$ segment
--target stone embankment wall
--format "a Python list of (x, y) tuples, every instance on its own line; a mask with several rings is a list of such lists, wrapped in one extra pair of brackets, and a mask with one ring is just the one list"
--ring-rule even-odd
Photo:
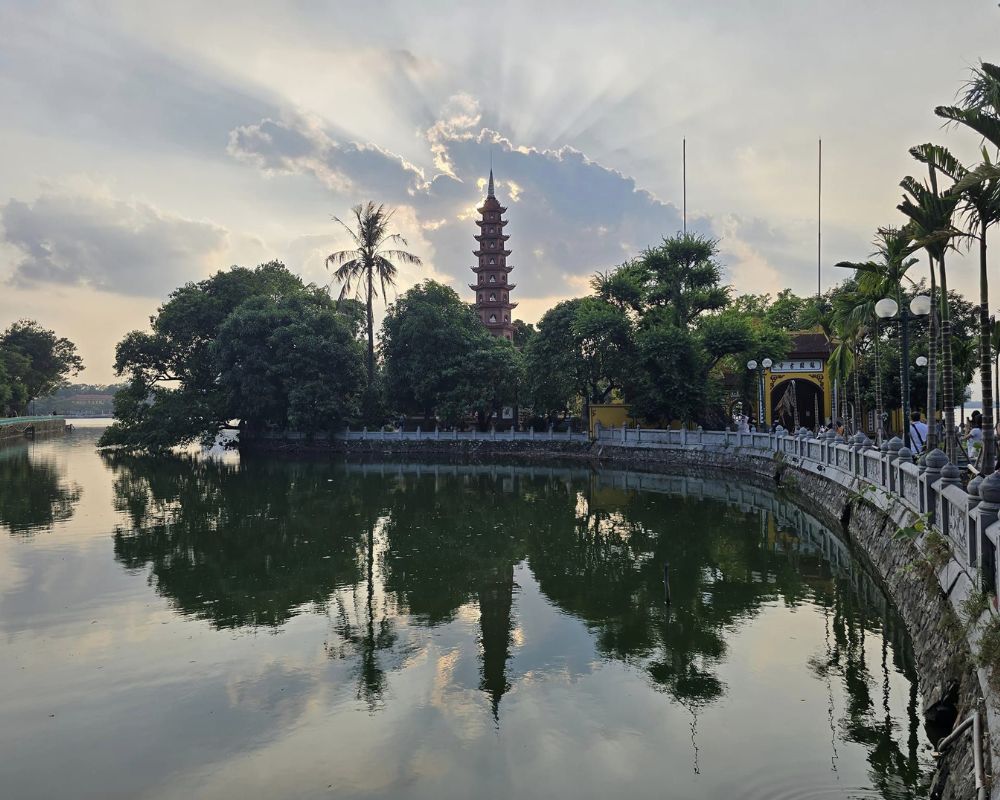
[(65, 433), (66, 427), (65, 417), (28, 417), (26, 418), (0, 418), (0, 441), (17, 440), (33, 435), (39, 437)]
[[(1000, 753), (991, 742), (1000, 743), (1000, 708), (988, 669), (975, 667), (980, 638), (990, 626), (998, 626), (995, 595), (1000, 565), (996, 554), (1000, 540), (1000, 475), (962, 488), (958, 472), (938, 450), (919, 465), (898, 439), (877, 449), (861, 437), (848, 442), (831, 437), (818, 439), (804, 432), (797, 436), (690, 431), (644, 431), (616, 429), (599, 431), (596, 441), (521, 434), (456, 440), (435, 432), (371, 438), (371, 434), (318, 440), (278, 437), (243, 444), (250, 451), (339, 454), (352, 459), (439, 460), (572, 460), (652, 472), (709, 471), (716, 474), (773, 481), (792, 490), (802, 503), (840, 524), (847, 538), (866, 552), (911, 632), (928, 719), (937, 718), (945, 730), (979, 708), (984, 724), (985, 773)], [(972, 737), (966, 732), (940, 758), (932, 796), (940, 798), (977, 797)], [(986, 592), (992, 593), (988, 607), (982, 607)], [(990, 794), (1000, 800), (999, 784)], [(974, 604), (976, 619), (967, 619)], [(912, 536), (898, 535), (909, 528)]]

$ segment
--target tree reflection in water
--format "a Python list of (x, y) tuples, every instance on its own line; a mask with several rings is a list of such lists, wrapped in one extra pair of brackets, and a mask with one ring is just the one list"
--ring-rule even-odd
[(17, 535), (29, 535), (40, 531), (51, 530), (54, 525), (71, 518), (82, 493), (78, 485), (67, 483), (56, 462), (31, 457), (27, 446), (19, 443), (0, 447), (0, 526)]
[[(585, 622), (602, 657), (629, 664), (691, 714), (693, 739), (699, 710), (718, 701), (728, 689), (719, 676), (733, 630), (773, 603), (795, 606), (806, 601), (829, 611), (830, 645), (809, 663), (819, 680), (841, 680), (850, 702), (831, 736), (866, 746), (873, 783), (893, 795), (915, 792), (921, 775), (917, 754), (915, 693), (905, 731), (896, 729), (888, 704), (889, 664), (915, 682), (905, 630), (870, 577), (848, 558), (831, 568), (830, 549), (837, 540), (826, 530), (807, 541), (783, 514), (726, 506), (691, 496), (621, 491), (587, 471), (470, 467), (400, 467), (245, 461), (240, 467), (182, 457), (168, 460), (108, 455), (115, 477), (116, 504), (130, 522), (115, 532), (115, 556), (130, 569), (149, 568), (154, 587), (182, 611), (222, 628), (279, 626), (307, 605), (327, 611), (332, 621), (329, 653), (355, 662), (358, 696), (372, 712), (383, 706), (391, 673), (403, 664), (414, 637), (399, 636), (399, 624), (431, 628), (453, 621), (463, 607), (479, 607), (480, 686), (499, 725), (502, 699), (511, 687), (516, 607), (515, 565), (526, 562), (543, 595), (555, 606)], [(865, 658), (866, 639), (879, 640), (884, 664), (880, 675), (872, 675)], [(664, 604), (663, 565), (670, 564), (672, 605)]]

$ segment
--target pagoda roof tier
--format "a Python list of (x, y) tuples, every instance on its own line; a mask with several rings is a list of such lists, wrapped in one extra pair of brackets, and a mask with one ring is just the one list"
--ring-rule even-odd
[(510, 235), (502, 234), (480, 234), (473, 237), (480, 242), (484, 240), (497, 239), (505, 241), (509, 240)]
[(502, 228), (508, 224), (508, 220), (502, 219), (500, 221), (476, 220), (475, 222), (478, 226), (482, 227), (484, 225), (497, 225)]
[(513, 269), (513, 265), (491, 265), (487, 266), (474, 266), (469, 268), (477, 274), (485, 272), (493, 272), (498, 271), (508, 273)]
[(494, 212), (498, 211), (502, 214), (508, 210), (507, 207), (500, 206), (498, 201), (495, 205), (488, 203), (483, 206), (476, 209), (480, 213)]
[(508, 250), (494, 251), (477, 250), (472, 252), (472, 254), (478, 257), (489, 255), (501, 256), (506, 257), (511, 255), (512, 251)]
[(475, 304), (475, 307), (479, 309), (501, 311), (505, 310), (508, 311), (513, 309), (517, 305), (516, 303), (510, 304), (499, 302), (490, 302), (485, 301)]
[(509, 291), (517, 287), (515, 284), (468, 284), (469, 288), (477, 291), (481, 291), (487, 289)]

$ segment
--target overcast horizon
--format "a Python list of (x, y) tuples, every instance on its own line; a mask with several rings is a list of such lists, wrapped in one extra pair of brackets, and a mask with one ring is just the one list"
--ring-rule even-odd
[[(507, 3), (496, 6), (385, 3), (380, 11), (315, 3), (246, 4), (7, 3), (0, 7), (0, 133), (7, 155), (0, 164), (0, 329), (21, 317), (32, 318), (76, 342), (88, 368), (76, 380), (110, 383), (115, 343), (130, 329), (143, 328), (171, 289), (228, 267), (281, 260), (308, 282), (330, 283), (323, 257), (348, 243), (331, 218), (368, 199), (394, 206), (396, 226), (425, 266), (402, 268), (399, 293), (426, 277), (444, 281), (470, 302), (475, 222), (492, 156), (499, 197), (508, 210), (516, 317), (532, 322), (559, 300), (587, 292), (590, 278), (681, 229), (681, 141), (688, 139), (688, 228), (720, 239), (727, 280), (741, 292), (816, 292), (817, 140), (823, 137), (823, 286), (846, 277), (833, 263), (867, 258), (876, 226), (901, 223), (899, 179), (923, 173), (906, 148), (927, 141), (942, 143), (972, 162), (978, 146), (973, 136), (942, 127), (932, 108), (952, 101), (979, 60), (997, 60), (1000, 8), (992, 1), (940, 3), (733, 3), (721, 8), (681, 3)], [(954, 257), (948, 279), (967, 296), (978, 297), (978, 273), (971, 259)]]

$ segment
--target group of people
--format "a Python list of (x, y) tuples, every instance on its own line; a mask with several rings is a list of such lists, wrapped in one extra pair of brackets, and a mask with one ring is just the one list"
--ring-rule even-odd
[[(966, 448), (967, 456), (972, 463), (976, 462), (982, 449), (983, 437), (981, 412), (977, 410), (972, 413), (968, 421), (962, 423), (959, 438)], [(928, 424), (922, 420), (919, 412), (912, 412), (910, 419), (910, 448), (914, 454), (922, 452), (925, 447), (929, 430)], [(939, 439), (943, 434), (940, 420), (936, 424)]]
[[(960, 434), (960, 440), (965, 445), (969, 460), (976, 463), (982, 448), (983, 437), (982, 426), (982, 415), (980, 411), (974, 411), (967, 422), (963, 422)], [(910, 414), (910, 450), (917, 455), (925, 449), (929, 430), (928, 425), (921, 417), (921, 413), (915, 411)], [(757, 431), (757, 427), (749, 417), (739, 412), (734, 417), (735, 429), (742, 433), (752, 433)], [(832, 429), (839, 435), (844, 436), (846, 430), (844, 421), (838, 418), (830, 421), (830, 425), (822, 424), (817, 432), (822, 434)], [(776, 419), (769, 432), (775, 432), (781, 426)], [(937, 421), (939, 440), (943, 434), (941, 423)], [(997, 422), (997, 437), (1000, 441), (1000, 422)]]

